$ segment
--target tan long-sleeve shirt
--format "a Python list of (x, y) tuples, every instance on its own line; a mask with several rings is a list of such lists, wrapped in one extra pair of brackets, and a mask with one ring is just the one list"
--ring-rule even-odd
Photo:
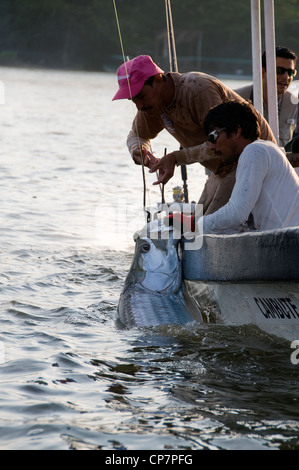
[[(218, 158), (208, 150), (206, 143), (206, 137), (203, 127), (204, 120), (209, 110), (227, 100), (232, 99), (243, 101), (242, 98), (216, 78), (200, 72), (191, 72), (184, 74), (170, 72), (169, 74), (173, 80), (175, 88), (174, 98), (169, 106), (163, 108), (160, 116), (151, 116), (144, 112), (138, 111), (133, 122), (132, 128), (128, 136), (127, 143), (130, 152), (141, 145), (149, 148), (151, 140), (155, 138), (164, 128), (182, 145), (183, 149), (176, 152), (176, 161), (178, 165), (198, 162), (217, 175), (220, 164)], [(259, 119), (261, 130), (261, 139), (275, 141), (274, 136), (266, 120), (260, 115)]]

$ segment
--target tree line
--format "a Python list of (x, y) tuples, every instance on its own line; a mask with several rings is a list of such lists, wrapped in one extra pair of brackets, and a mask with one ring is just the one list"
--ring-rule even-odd
[[(113, 0), (0, 0), (0, 65), (42, 66), (69, 69), (94, 70), (112, 70), (119, 65), (122, 59), (122, 49), (116, 19)], [(172, 0), (172, 10), (179, 67), (179, 70), (201, 69), (210, 73), (251, 73), (251, 35), (250, 0)], [(165, 68), (167, 68), (167, 47), (165, 9), (164, 0), (115, 0), (123, 47), (126, 56), (133, 57), (139, 54), (149, 54)], [(299, 54), (299, 0), (275, 0), (276, 44), (289, 47)]]

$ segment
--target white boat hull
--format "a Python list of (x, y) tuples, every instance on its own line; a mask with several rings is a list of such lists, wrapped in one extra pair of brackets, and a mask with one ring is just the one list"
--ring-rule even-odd
[(295, 340), (299, 340), (299, 284), (290, 282), (279, 283), (255, 282), (257, 283), (216, 282), (186, 281), (188, 291), (200, 306), (203, 317), (207, 322), (218, 323), (228, 325), (240, 325), (253, 324), (270, 334), (272, 334), (291, 341)]
[(207, 322), (213, 322), (231, 325), (253, 324), (270, 334), (273, 334), (291, 341), (299, 339), (299, 228), (262, 232), (255, 232), (231, 235), (207, 235), (203, 237), (201, 248), (195, 250), (189, 249), (183, 249), (183, 273), (188, 291), (195, 299), (201, 308)]

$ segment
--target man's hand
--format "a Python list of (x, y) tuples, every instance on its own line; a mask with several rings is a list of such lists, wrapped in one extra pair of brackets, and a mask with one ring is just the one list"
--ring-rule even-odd
[(156, 185), (161, 184), (166, 184), (172, 177), (174, 173), (176, 162), (175, 153), (173, 152), (168, 154), (164, 156), (153, 165), (150, 168), (150, 173), (153, 173), (157, 171), (159, 172), (158, 180), (152, 184)]
[(141, 165), (142, 163), (141, 151), (142, 151), (143, 161), (144, 166), (149, 167), (147, 168), (152, 168), (153, 165), (158, 163), (159, 159), (155, 157), (152, 153), (145, 149), (139, 150), (141, 149), (136, 148), (133, 152), (133, 160), (137, 165)]

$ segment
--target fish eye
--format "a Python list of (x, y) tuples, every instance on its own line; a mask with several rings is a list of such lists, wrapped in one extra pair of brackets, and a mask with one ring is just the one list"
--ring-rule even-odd
[(141, 247), (140, 249), (142, 253), (148, 253), (150, 250), (150, 245), (148, 243), (144, 243)]

